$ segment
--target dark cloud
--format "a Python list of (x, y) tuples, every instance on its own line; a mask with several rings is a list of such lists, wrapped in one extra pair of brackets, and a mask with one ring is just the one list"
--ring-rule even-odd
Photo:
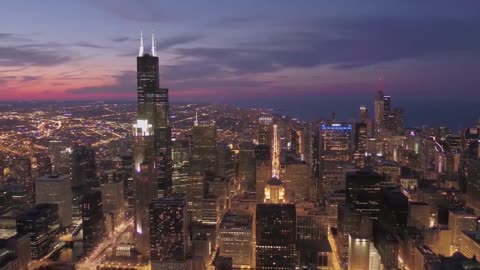
[(30, 81), (34, 81), (39, 80), (45, 77), (42, 75), (36, 75), (34, 76), (21, 76), (21, 81), (25, 82)]
[(156, 43), (156, 45), (157, 49), (162, 50), (163, 50), (176, 46), (193, 42), (198, 40), (202, 38), (202, 36), (198, 35), (190, 35), (186, 34), (188, 35), (173, 36), (175, 37), (161, 39), (161, 40)]
[(132, 71), (124, 71), (117, 75), (113, 76), (114, 83), (109, 85), (99, 86), (84, 87), (80, 88), (69, 89), (65, 90), (66, 93), (75, 94), (117, 94), (136, 93), (136, 72)]
[(75, 43), (74, 42), (73, 46), (84, 47), (88, 48), (101, 49), (111, 48), (111, 47), (95, 44), (88, 42), (83, 41)]
[(423, 19), (380, 17), (365, 17), (352, 19), (338, 18), (314, 23), (299, 32), (287, 32), (271, 34), (267, 36), (254, 38), (250, 41), (224, 48), (212, 47), (199, 47), (176, 49), (180, 57), (197, 59), (207, 63), (216, 63), (226, 68), (234, 70), (241, 74), (276, 71), (286, 68), (308, 68), (323, 65), (331, 65), (338, 69), (350, 69), (399, 60), (410, 59), (421, 59), (427, 56), (448, 57), (449, 53), (459, 51), (478, 51), (480, 47), (480, 36), (475, 33), (480, 27), (480, 22), (468, 22), (445, 18), (427, 18)]
[(121, 37), (116, 37), (111, 39), (111, 41), (115, 42), (119, 43), (117, 42), (123, 42), (136, 40), (126, 36), (119, 36)]
[(9, 46), (3, 47), (0, 46), (0, 66), (52, 66), (65, 63), (73, 59), (72, 57), (63, 51), (53, 50), (49, 48), (18, 47), (13, 46)]

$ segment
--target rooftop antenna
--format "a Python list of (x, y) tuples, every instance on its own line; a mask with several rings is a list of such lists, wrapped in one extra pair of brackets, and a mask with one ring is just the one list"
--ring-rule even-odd
[(198, 108), (196, 111), (194, 125), (197, 126), (198, 126)]
[(152, 56), (156, 56), (156, 52), (155, 43), (154, 33), (152, 31), (152, 45), (151, 50)]
[(141, 29), (140, 37), (140, 41), (139, 54), (138, 56), (141, 56), (139, 57), (143, 56), (144, 52), (143, 37), (143, 33)]

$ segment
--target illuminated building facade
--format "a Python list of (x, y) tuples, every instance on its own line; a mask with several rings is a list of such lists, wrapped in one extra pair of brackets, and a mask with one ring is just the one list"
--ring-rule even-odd
[(261, 270), (294, 270), (297, 262), (296, 253), (296, 213), (294, 204), (258, 204), (256, 210), (256, 269)]
[(284, 203), (286, 202), (285, 197), (285, 188), (284, 184), (281, 180), (276, 177), (274, 177), (267, 181), (265, 188), (265, 196), (264, 201), (265, 203), (276, 204)]
[(320, 127), (319, 147), (320, 185), (323, 196), (336, 190), (344, 189), (339, 184), (344, 176), (342, 174), (342, 167), (346, 165), (351, 159), (352, 126), (349, 124), (330, 124), (332, 125), (322, 124)]
[(271, 150), (269, 145), (257, 145), (255, 149), (256, 173), (255, 185), (257, 200), (259, 202), (263, 202), (264, 198), (265, 185), (267, 180), (271, 178), (272, 174)]
[(255, 185), (255, 172), (256, 168), (255, 151), (255, 145), (250, 142), (244, 142), (240, 144), (239, 159), (239, 174), (240, 190), (242, 191), (253, 190)]
[(72, 198), (71, 179), (70, 175), (48, 175), (40, 177), (36, 180), (35, 185), (35, 204), (42, 204), (46, 203), (51, 204), (58, 204), (58, 212), (60, 220), (60, 224), (63, 228), (69, 226), (72, 222)]
[(105, 236), (105, 226), (103, 213), (102, 206), (102, 195), (101, 191), (91, 191), (85, 194), (82, 199), (81, 203), (82, 213), (83, 235), (83, 240), (84, 252), (87, 254), (91, 252), (102, 240)]
[(150, 54), (144, 52), (143, 41), (143, 36), (141, 36), (141, 43), (137, 60), (137, 96), (138, 106), (137, 119), (133, 126), (134, 144), (134, 159), (135, 167), (134, 178), (135, 208), (134, 212), (135, 230), (135, 242), (137, 250), (144, 256), (148, 258), (149, 244), (149, 229), (148, 207), (152, 199), (165, 196), (171, 193), (172, 181), (172, 152), (171, 131), (169, 123), (169, 108), (168, 89), (160, 88), (159, 77), (159, 63), (156, 55), (155, 40), (152, 33), (152, 45)]
[(253, 240), (252, 221), (252, 217), (247, 215), (241, 215), (233, 213), (226, 213), (219, 227), (219, 256), (228, 257), (232, 258), (233, 263), (233, 267), (240, 268), (248, 268), (252, 267), (253, 248), (254, 244)]
[(30, 250), (32, 259), (39, 259), (48, 253), (53, 246), (58, 235), (60, 222), (58, 214), (58, 206), (55, 204), (39, 204), (19, 216), (16, 221), (17, 231), (18, 234), (26, 234), (30, 236)]
[(189, 225), (186, 213), (186, 203), (183, 197), (166, 197), (153, 200), (150, 206), (149, 217), (150, 215), (150, 257), (152, 265), (152, 270), (157, 269), (185, 269), (185, 267), (189, 235), (188, 230)]
[(477, 216), (473, 214), (468, 213), (464, 211), (460, 211), (450, 210), (448, 218), (448, 226), (452, 231), (452, 240), (451, 244), (452, 248), (452, 251), (458, 251), (460, 247), (461, 241), (462, 231), (477, 231)]

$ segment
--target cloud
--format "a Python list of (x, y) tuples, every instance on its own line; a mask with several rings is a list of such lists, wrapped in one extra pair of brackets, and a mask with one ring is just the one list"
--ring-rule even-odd
[(136, 93), (136, 72), (132, 71), (124, 71), (116, 75), (112, 76), (113, 82), (112, 84), (98, 86), (94, 86), (78, 88), (69, 89), (65, 90), (65, 93), (74, 94), (121, 94)]
[(118, 43), (121, 42), (131, 41), (136, 40), (126, 36), (119, 36), (121, 37), (116, 37), (111, 39), (111, 41)]
[(420, 18), (363, 17), (359, 18), (335, 18), (312, 23), (301, 31), (273, 33), (265, 36), (252, 37), (240, 44), (234, 44), (228, 47), (202, 47), (182, 48), (175, 50), (181, 58), (195, 59), (208, 63), (216, 63), (227, 69), (234, 70), (241, 74), (277, 71), (286, 68), (309, 68), (324, 65), (330, 65), (337, 69), (351, 69), (400, 60), (411, 59), (422, 59), (427, 56), (447, 57), (449, 53), (460, 51), (478, 51), (480, 47), (480, 36), (475, 33), (480, 27), (480, 22), (472, 22), (462, 21), (446, 18)]
[(196, 41), (202, 38), (202, 36), (198, 35), (191, 35), (186, 34), (188, 35), (181, 35), (168, 38), (162, 39), (156, 43), (156, 47), (160, 50), (164, 50), (172, 47), (189, 43)]
[(111, 47), (100, 45), (95, 44), (88, 42), (82, 41), (80, 42), (74, 43), (73, 46), (84, 47), (88, 48), (101, 49), (111, 48)]
[(71, 60), (72, 60), (72, 57), (64, 52), (56, 50), (45, 48), (36, 48), (16, 47), (12, 46), (4, 47), (0, 46), (0, 66), (11, 66), (9, 67), (18, 66), (52, 66), (62, 64)]

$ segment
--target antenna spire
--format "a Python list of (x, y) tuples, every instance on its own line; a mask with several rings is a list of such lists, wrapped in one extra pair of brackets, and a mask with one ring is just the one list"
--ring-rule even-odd
[(156, 52), (155, 43), (154, 33), (152, 31), (152, 43), (151, 50), (152, 56), (156, 56)]
[(143, 33), (141, 29), (140, 37), (140, 41), (139, 54), (138, 56), (141, 56), (139, 57), (143, 56), (144, 52), (143, 37)]
[(195, 120), (194, 125), (197, 126), (198, 126), (198, 110), (197, 108), (195, 116)]

